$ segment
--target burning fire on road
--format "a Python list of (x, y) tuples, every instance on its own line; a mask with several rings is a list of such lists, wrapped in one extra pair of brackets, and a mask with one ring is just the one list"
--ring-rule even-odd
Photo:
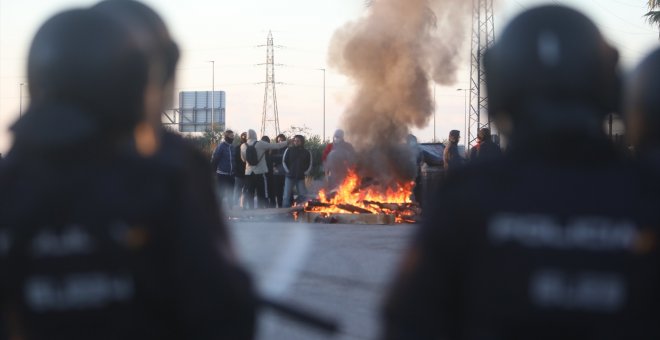
[(301, 212), (297, 213), (295, 218), (307, 222), (346, 223), (379, 224), (408, 223), (415, 223), (420, 213), (419, 205), (411, 200), (414, 182), (396, 183), (384, 187), (378, 184), (363, 183), (355, 170), (350, 170), (342, 184), (335, 191), (327, 192), (322, 189), (319, 193), (318, 198), (305, 203)]

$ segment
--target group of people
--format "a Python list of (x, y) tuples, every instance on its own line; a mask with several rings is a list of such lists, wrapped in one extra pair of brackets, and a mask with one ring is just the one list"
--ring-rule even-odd
[[(258, 141), (256, 132), (251, 129), (240, 134), (240, 139), (235, 142), (233, 130), (224, 131), (222, 141), (216, 146), (211, 159), (211, 166), (217, 177), (220, 199), (228, 209), (236, 207), (245, 209), (260, 208), (283, 208), (291, 207), (295, 201), (302, 201), (307, 198), (308, 192), (306, 180), (310, 175), (315, 162), (311, 150), (305, 147), (305, 136), (296, 134), (290, 141), (283, 133), (278, 135), (274, 143), (270, 143), (270, 137), (264, 136)], [(344, 140), (344, 131), (338, 128), (333, 135), (333, 141), (324, 148), (320, 161), (323, 166), (327, 188), (331, 190), (336, 188), (341, 184), (351, 168), (356, 166), (356, 154), (352, 144)], [(250, 155), (252, 147), (254, 152), (252, 161)]]
[[(562, 6), (543, 6), (523, 12), (510, 23), (484, 57), (490, 114), (509, 141), (505, 154), (474, 164), (453, 167), (431, 202), (390, 287), (383, 310), (382, 339), (660, 339), (659, 308), (660, 141), (660, 49), (645, 59), (626, 84), (627, 99), (622, 106), (617, 51), (606, 42), (595, 25), (585, 15)], [(163, 21), (151, 8), (132, 0), (106, 0), (90, 7), (67, 10), (47, 20), (35, 35), (28, 58), (30, 108), (13, 126), (14, 144), (0, 166), (0, 339), (254, 339), (259, 297), (248, 274), (239, 265), (218, 205), (207, 158), (179, 137), (162, 129), (159, 116), (170, 100), (179, 52)], [(286, 187), (296, 187), (309, 168), (303, 139), (294, 137), (291, 147), (284, 137), (268, 144), (249, 129), (236, 144), (230, 130), (212, 157), (218, 181), (227, 190), (245, 186), (248, 205), (266, 198), (267, 151), (281, 152)], [(635, 160), (621, 156), (603, 131), (603, 120), (610, 112), (624, 112), (635, 151)], [(351, 152), (338, 133), (327, 158)], [(452, 133), (456, 144), (461, 135)]]
[(284, 134), (277, 135), (275, 143), (270, 143), (270, 137), (264, 136), (258, 141), (256, 132), (251, 129), (240, 134), (240, 141), (234, 142), (234, 132), (230, 130), (225, 130), (223, 141), (218, 144), (212, 156), (211, 165), (216, 174), (219, 187), (219, 196), (227, 208), (240, 207), (246, 209), (261, 208), (292, 207), (294, 187), (299, 198), (307, 195), (305, 180), (312, 170), (313, 162), (311, 151), (305, 148), (305, 137), (301, 135), (295, 135), (289, 143)]
[(446, 171), (451, 171), (464, 165), (466, 161), (473, 162), (481, 162), (490, 160), (498, 157), (502, 155), (502, 151), (499, 145), (495, 143), (492, 136), (489, 128), (482, 128), (478, 131), (476, 144), (470, 148), (467, 160), (462, 156), (458, 150), (458, 143), (460, 140), (460, 131), (456, 130), (451, 130), (448, 137), (448, 142), (443, 152), (443, 166)]

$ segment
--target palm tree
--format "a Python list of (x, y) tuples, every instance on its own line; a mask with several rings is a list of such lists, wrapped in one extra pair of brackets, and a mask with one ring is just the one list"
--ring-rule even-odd
[[(648, 23), (654, 25), (658, 25), (660, 28), (660, 0), (648, 0), (647, 5), (649, 11), (643, 16), (645, 16)], [(659, 41), (660, 39), (660, 31), (659, 33)]]

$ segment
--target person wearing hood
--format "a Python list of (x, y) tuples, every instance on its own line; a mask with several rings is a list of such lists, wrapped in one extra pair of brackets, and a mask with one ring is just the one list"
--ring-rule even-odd
[[(163, 89), (172, 79), (178, 53), (175, 45), (171, 44), (170, 77), (164, 73), (166, 66), (158, 62), (143, 47), (145, 41), (160, 41), (149, 35), (144, 41), (134, 35), (135, 26), (124, 25), (103, 5), (89, 9), (74, 9), (57, 14), (43, 24), (33, 40), (28, 57), (28, 79), (31, 102), (27, 111), (12, 127), (15, 139), (6, 164), (0, 170), (0, 214), (4, 220), (0, 227), (0, 318), (11, 321), (6, 325), (9, 338), (38, 339), (177, 339), (194, 337), (200, 339), (249, 339), (253, 338), (256, 304), (248, 278), (236, 265), (221, 222), (211, 190), (212, 177), (208, 170), (208, 160), (185, 152), (187, 147), (162, 137), (159, 144), (152, 138), (157, 134), (143, 134), (142, 129), (155, 127), (152, 122), (166, 94)], [(128, 6), (122, 18), (133, 15), (145, 22), (158, 17), (150, 8), (133, 1), (112, 1), (112, 5)], [(207, 191), (200, 195), (198, 190), (205, 187)]]
[[(246, 180), (246, 190), (244, 204), (247, 209), (255, 207), (254, 199), (256, 191), (257, 197), (257, 207), (263, 208), (267, 207), (266, 192), (267, 192), (265, 175), (268, 171), (267, 163), (265, 158), (267, 150), (276, 150), (286, 146), (289, 142), (273, 143), (268, 143), (257, 139), (257, 133), (253, 130), (249, 128), (247, 142), (241, 146), (241, 158), (246, 164), (245, 176)], [(251, 162), (248, 156), (248, 147), (254, 147), (256, 159)]]
[(333, 142), (327, 145), (322, 158), (326, 180), (326, 185), (330, 190), (334, 189), (340, 185), (347, 175), (349, 170), (355, 167), (356, 161), (356, 154), (352, 145), (344, 140), (344, 131), (338, 128), (333, 135)]
[(283, 200), (284, 207), (292, 207), (293, 189), (295, 188), (299, 197), (303, 197), (308, 193), (305, 184), (305, 177), (311, 172), (313, 160), (312, 162), (312, 153), (304, 147), (305, 139), (303, 135), (296, 135), (293, 139), (293, 145), (286, 149), (284, 153), (282, 162), (286, 177), (285, 180)]
[(333, 141), (327, 144), (323, 151), (321, 160), (324, 164), (329, 154), (333, 149), (335, 145), (341, 148), (347, 149), (349, 151), (354, 153), (353, 146), (349, 143), (345, 141), (344, 136), (344, 131), (341, 129), (337, 129), (333, 135)]

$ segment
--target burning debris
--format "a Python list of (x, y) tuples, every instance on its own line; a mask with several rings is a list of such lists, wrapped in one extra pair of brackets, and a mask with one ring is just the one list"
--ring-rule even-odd
[(419, 206), (411, 200), (414, 182), (410, 182), (383, 185), (367, 181), (362, 182), (354, 169), (350, 170), (346, 178), (336, 191), (326, 193), (324, 189), (319, 192), (319, 198), (306, 202), (301, 212), (296, 212), (296, 218), (305, 222), (343, 223), (376, 224), (415, 223), (420, 213)]

